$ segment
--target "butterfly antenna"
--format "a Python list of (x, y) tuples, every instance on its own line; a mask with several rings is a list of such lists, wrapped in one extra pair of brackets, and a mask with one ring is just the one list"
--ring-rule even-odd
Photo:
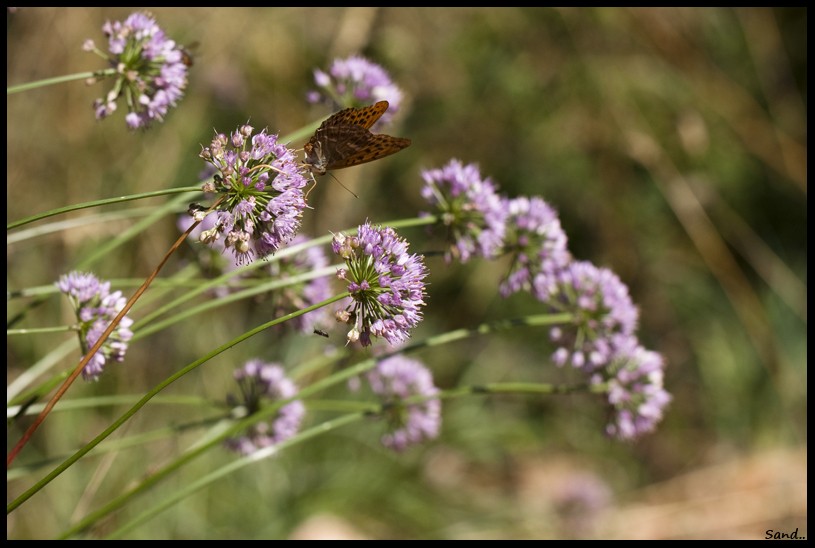
[(327, 172), (335, 181), (352, 195), (359, 200), (359, 196), (357, 195), (347, 187), (335, 176), (330, 172)]

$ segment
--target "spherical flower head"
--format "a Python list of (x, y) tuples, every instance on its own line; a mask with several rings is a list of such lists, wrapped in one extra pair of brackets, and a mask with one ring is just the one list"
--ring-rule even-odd
[[(286, 375), (282, 366), (257, 359), (251, 359), (233, 373), (241, 391), (241, 399), (238, 403), (251, 415), (261, 409), (263, 405), (275, 401), (293, 398), (299, 392), (296, 386)], [(294, 400), (282, 406), (272, 420), (255, 423), (243, 436), (226, 440), (227, 447), (241, 454), (248, 455), (260, 449), (276, 445), (295, 435), (299, 430), (305, 414), (305, 407), (301, 400)]]
[(411, 331), (421, 320), (426, 294), (424, 280), (428, 273), (421, 256), (408, 253), (408, 242), (398, 236), (392, 228), (373, 226), (368, 223), (360, 226), (356, 236), (335, 235), (332, 244), (333, 251), (345, 260), (347, 267), (339, 270), (337, 276), (348, 283), (348, 289), (351, 294), (351, 304), (337, 314), (337, 319), (352, 325), (348, 335), (349, 343), (358, 341), (364, 346), (370, 346), (372, 336), (384, 338), (392, 345), (396, 345), (408, 339)]
[(389, 101), (389, 108), (372, 127), (377, 128), (388, 124), (399, 110), (403, 99), (403, 92), (393, 82), (385, 69), (361, 56), (356, 55), (343, 59), (335, 59), (327, 73), (318, 69), (314, 70), (315, 83), (320, 89), (307, 93), (308, 102), (315, 103), (322, 102), (331, 104), (335, 108), (366, 106), (382, 100)]
[(128, 108), (126, 123), (132, 129), (148, 127), (152, 121), (162, 121), (171, 107), (175, 107), (182, 97), (187, 84), (188, 68), (184, 48), (169, 39), (150, 14), (142, 12), (132, 13), (124, 22), (107, 22), (101, 27), (108, 40), (108, 54), (97, 49), (92, 41), (86, 41), (82, 49), (93, 51), (107, 60), (111, 67), (116, 68), (116, 81), (111, 91), (104, 97), (93, 102), (97, 119), (102, 119), (115, 112), (119, 98), (124, 97)]
[(438, 216), (440, 226), (445, 230), (450, 247), (445, 256), (449, 263), (454, 258), (466, 263), (471, 257), (495, 258), (501, 250), (503, 244), (508, 214), (507, 203), (497, 194), (495, 185), (488, 178), (483, 180), (476, 164), (463, 165), (459, 160), (454, 159), (442, 168), (423, 171), (422, 176), (426, 184), (421, 190), (421, 194), (434, 210), (429, 212)]
[[(367, 373), (367, 379), (373, 392), (379, 396), (385, 404), (390, 427), (389, 432), (381, 438), (382, 444), (393, 450), (401, 452), (408, 447), (438, 437), (441, 423), (441, 403), (439, 399), (431, 397), (438, 393), (438, 389), (434, 386), (432, 374), (421, 362), (407, 358), (401, 355), (397, 355), (378, 362), (376, 367)], [(406, 402), (407, 398), (428, 398), (414, 403)]]
[(638, 311), (631, 299), (628, 289), (613, 272), (605, 268), (599, 268), (586, 261), (573, 261), (558, 273), (556, 288), (544, 301), (555, 311), (573, 313), (574, 319), (570, 325), (554, 327), (550, 331), (550, 337), (559, 347), (553, 355), (553, 361), (560, 366), (569, 362), (576, 368), (591, 371), (608, 364), (616, 349), (617, 341), (633, 334), (638, 322)]
[(237, 264), (244, 264), (273, 253), (294, 237), (299, 229), (303, 210), (307, 207), (303, 189), (308, 183), (301, 172), (294, 151), (277, 142), (277, 135), (267, 134), (265, 129), (253, 135), (254, 128), (245, 124), (230, 135), (217, 134), (209, 146), (202, 149), (200, 156), (218, 170), (212, 183), (206, 183), (203, 190), (219, 194), (219, 201), (215, 212), (215, 227), (201, 233), (200, 240), (210, 245), (222, 238), (224, 247), (232, 252)]
[[(73, 306), (78, 320), (77, 328), (79, 332), (82, 351), (85, 355), (108, 327), (112, 321), (125, 306), (126, 300), (120, 291), (110, 293), (110, 282), (101, 282), (91, 273), (74, 272), (61, 276), (56, 285), (59, 290), (67, 295)], [(130, 328), (134, 321), (125, 315), (111, 334), (82, 370), (82, 374), (85, 381), (98, 380), (106, 364), (110, 361), (122, 362), (133, 334)]]
[(605, 430), (608, 434), (619, 439), (630, 440), (652, 431), (661, 420), (665, 408), (671, 400), (671, 396), (664, 388), (664, 359), (660, 354), (644, 349), (632, 335), (616, 342), (614, 355), (606, 367), (592, 375), (592, 384), (604, 383), (608, 387), (607, 394), (609, 404), (612, 410), (612, 418)]
[(499, 288), (501, 295), (505, 297), (520, 290), (532, 291), (539, 300), (546, 300), (557, 288), (557, 274), (571, 262), (571, 256), (567, 248), (567, 236), (562, 228), (556, 212), (547, 202), (538, 197), (521, 197), (504, 201), (507, 213), (504, 251), (512, 254), (513, 258), (509, 273)]

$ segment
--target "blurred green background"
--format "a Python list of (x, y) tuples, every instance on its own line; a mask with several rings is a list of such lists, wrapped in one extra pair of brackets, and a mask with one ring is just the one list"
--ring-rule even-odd
[[(331, 111), (305, 102), (315, 68), (327, 69), (334, 58), (359, 53), (384, 66), (407, 96), (391, 134), (412, 138), (412, 147), (382, 161), (335, 173), (359, 198), (325, 177), (310, 196), (302, 233), (319, 236), (358, 225), (412, 217), (422, 210), (420, 170), (442, 166), (452, 158), (477, 163), (507, 197), (540, 195), (558, 210), (574, 256), (616, 271), (640, 308), (640, 341), (667, 358), (666, 389), (675, 397), (657, 431), (632, 444), (607, 439), (601, 432), (606, 419), (601, 400), (591, 396), (467, 398), (446, 403), (440, 439), (397, 456), (378, 445), (382, 424), (372, 422), (326, 435), (227, 477), (131, 532), (131, 538), (764, 538), (766, 529), (806, 534), (806, 269), (806, 86), (807, 14), (805, 9), (222, 8), (214, 9), (151, 9), (163, 29), (180, 44), (198, 42), (186, 97), (164, 123), (134, 134), (125, 128), (124, 109), (98, 123), (90, 105), (109, 85), (73, 82), (7, 96), (7, 221), (14, 221), (52, 208), (103, 198), (195, 184), (204, 163), (196, 156), (215, 130), (227, 132), (245, 122), (285, 135), (326, 117)], [(8, 538), (50, 538), (172, 458), (202, 433), (194, 429), (160, 441), (84, 459), (7, 518)], [(7, 78), (10, 85), (104, 67), (100, 59), (80, 49), (86, 37), (103, 46), (102, 23), (126, 18), (131, 9), (19, 9), (7, 16)], [(67, 397), (141, 393), (200, 355), (268, 319), (260, 302), (234, 304), (133, 344), (125, 362), (94, 384), (76, 383)], [(491, 381), (566, 381), (569, 376), (547, 362), (551, 348), (542, 332), (521, 329), (421, 353), (440, 387)], [(495, 290), (509, 263), (477, 261), (447, 268), (439, 257), (431, 257), (427, 316), (413, 338), (541, 311), (537, 303), (520, 295), (504, 300)], [(46, 286), (135, 221), (125, 219), (65, 229), (7, 244), (7, 290)], [(231, 350), (171, 387), (170, 394), (200, 396), (219, 403), (234, 389), (230, 371), (255, 355), (291, 367), (325, 347), (323, 337), (286, 338), (266, 332)], [(122, 413), (123, 407), (51, 416), (19, 458), (20, 464), (74, 451)], [(173, 214), (92, 266), (100, 278), (145, 278), (178, 235)], [(113, 529), (181, 487), (235, 458), (218, 449), (193, 462), (105, 523), (97, 534)], [(121, 435), (200, 420), (213, 412), (197, 407), (154, 405), (135, 416)], [(69, 335), (8, 338), (7, 375), (10, 382)], [(71, 322), (66, 302), (55, 295), (26, 315), (25, 328)], [(565, 494), (583, 481), (605, 495), (595, 509), (569, 505)], [(416, 252), (438, 249), (421, 228), (401, 231)], [(46, 466), (8, 484), (9, 501), (50, 468)], [(105, 212), (160, 205), (166, 198), (103, 208)], [(187, 263), (187, 249), (165, 268), (166, 277)], [(15, 298), (6, 308), (10, 318), (30, 301)], [(18, 424), (8, 427), (9, 448), (23, 432)], [(73, 367), (77, 352), (58, 367)], [(89, 211), (56, 218), (79, 219)]]

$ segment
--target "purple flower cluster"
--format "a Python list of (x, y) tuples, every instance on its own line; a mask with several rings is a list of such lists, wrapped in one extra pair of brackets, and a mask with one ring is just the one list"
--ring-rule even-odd
[(474, 257), (493, 259), (499, 254), (503, 246), (508, 212), (504, 200), (497, 194), (495, 185), (488, 179), (482, 179), (478, 167), (473, 164), (465, 165), (454, 159), (442, 168), (423, 171), (422, 176), (426, 184), (421, 190), (421, 195), (433, 207), (451, 246), (445, 255), (448, 261), (455, 259), (465, 262)]
[(358, 55), (342, 59), (335, 59), (327, 73), (317, 68), (314, 72), (315, 83), (321, 89), (307, 93), (307, 100), (312, 103), (324, 102), (330, 104), (335, 108), (342, 108), (354, 106), (364, 106), (386, 99), (390, 104), (388, 109), (373, 127), (378, 127), (388, 124), (394, 115), (399, 111), (403, 97), (401, 89), (395, 85), (384, 68)]
[(555, 290), (558, 275), (571, 260), (571, 256), (567, 248), (567, 237), (561, 226), (557, 213), (549, 204), (539, 197), (518, 197), (504, 202), (507, 213), (504, 251), (513, 254), (512, 266), (506, 278), (499, 288), (501, 295), (505, 297), (522, 289), (530, 291), (540, 300), (546, 300)]
[(544, 301), (555, 311), (572, 313), (573, 320), (569, 324), (553, 327), (550, 331), (550, 338), (559, 346), (551, 358), (558, 366), (568, 363), (585, 373), (593, 385), (603, 385), (613, 418), (605, 430), (609, 435), (621, 439), (632, 439), (652, 431), (662, 418), (664, 409), (671, 399), (663, 387), (664, 361), (661, 355), (645, 349), (639, 344), (635, 334), (638, 318), (638, 311), (632, 301), (627, 288), (612, 271), (581, 261), (574, 261), (561, 271), (555, 288)]
[(637, 326), (638, 312), (630, 297), (627, 286), (611, 271), (605, 268), (599, 268), (586, 261), (574, 261), (560, 271), (556, 289), (545, 302), (553, 309), (559, 312), (571, 312), (574, 318), (570, 326), (552, 328), (549, 334), (558, 347), (552, 359), (559, 367), (568, 362), (575, 367), (590, 371), (608, 365), (620, 342), (632, 336)]
[[(438, 393), (438, 389), (434, 386), (432, 374), (421, 362), (398, 355), (380, 361), (376, 367), (367, 373), (367, 379), (373, 392), (379, 396), (386, 405), (386, 411), (390, 426), (389, 432), (381, 438), (383, 445), (395, 451), (403, 451), (408, 447), (437, 437), (440, 429), (441, 421), (441, 403), (439, 399), (431, 397)], [(424, 398), (429, 398), (415, 403), (405, 403), (408, 398)]]
[[(293, 398), (299, 392), (296, 386), (285, 374), (285, 370), (279, 365), (265, 362), (254, 358), (233, 373), (241, 391), (241, 404), (250, 415), (258, 411), (266, 400), (273, 401)], [(232, 450), (244, 455), (248, 455), (260, 449), (276, 445), (293, 436), (298, 432), (305, 414), (305, 407), (301, 400), (294, 400), (282, 406), (273, 420), (257, 422), (242, 436), (227, 440), (226, 445)]]
[(277, 142), (277, 135), (267, 134), (265, 130), (253, 135), (254, 128), (244, 124), (230, 135), (217, 134), (208, 147), (203, 148), (200, 156), (218, 170), (212, 182), (204, 185), (203, 191), (217, 193), (220, 198), (216, 211), (211, 214), (215, 216), (215, 226), (201, 233), (200, 240), (204, 243), (211, 245), (223, 236), (223, 246), (233, 252), (237, 264), (249, 263), (256, 257), (264, 257), (274, 252), (294, 237), (299, 229), (303, 210), (307, 207), (303, 190), (307, 184), (293, 151)]
[(360, 226), (356, 236), (347, 236), (341, 233), (335, 236), (332, 243), (332, 250), (346, 261), (347, 268), (338, 270), (337, 277), (347, 282), (352, 301), (344, 310), (338, 312), (337, 319), (353, 326), (347, 336), (350, 343), (358, 341), (364, 346), (370, 346), (372, 336), (384, 338), (393, 346), (409, 339), (411, 329), (416, 326), (423, 316), (421, 310), (425, 303), (425, 288), (424, 279), (428, 273), (421, 256), (408, 254), (408, 242), (399, 237), (393, 229), (372, 226), (367, 223)]
[[(75, 310), (78, 321), (78, 330), (83, 354), (87, 353), (109, 326), (111, 322), (124, 307), (127, 301), (120, 291), (110, 293), (110, 282), (101, 282), (91, 273), (74, 272), (61, 276), (56, 285), (61, 292), (67, 295)], [(124, 316), (108, 338), (83, 369), (82, 374), (85, 381), (98, 380), (106, 363), (110, 360), (122, 363), (129, 343), (134, 333), (128, 328), (134, 323), (128, 316)]]
[(116, 111), (118, 98), (124, 96), (128, 109), (125, 122), (132, 129), (146, 127), (155, 120), (162, 121), (170, 108), (175, 106), (182, 97), (187, 84), (188, 65), (184, 60), (188, 58), (183, 47), (167, 37), (151, 15), (143, 12), (132, 13), (124, 22), (107, 22), (101, 27), (108, 40), (109, 55), (98, 50), (92, 40), (87, 40), (83, 47), (87, 51), (93, 51), (105, 58), (116, 71), (116, 83), (104, 99), (97, 99), (94, 103), (96, 118), (101, 120)]
[(664, 409), (671, 400), (671, 395), (663, 388), (664, 370), (664, 360), (660, 354), (644, 349), (634, 337), (628, 337), (619, 342), (608, 367), (595, 373), (591, 379), (593, 384), (606, 384), (608, 388), (607, 397), (613, 411), (612, 418), (606, 429), (609, 435), (622, 439), (632, 439), (653, 431), (655, 427), (662, 419)]
[[(614, 436), (627, 439), (648, 431), (661, 419), (663, 407), (671, 400), (662, 386), (663, 360), (659, 355), (639, 347), (635, 335), (639, 315), (627, 287), (613, 272), (584, 261), (575, 261), (568, 250), (567, 239), (555, 210), (539, 197), (501, 198), (494, 182), (482, 178), (477, 167), (452, 160), (442, 168), (425, 171), (423, 177), (426, 183), (421, 192), (448, 238), (447, 260), (456, 259), (464, 262), (474, 257), (493, 259), (506, 254), (512, 257), (509, 271), (498, 288), (504, 298), (519, 291), (528, 291), (553, 312), (571, 314), (572, 321), (550, 329), (550, 337), (558, 346), (551, 359), (559, 366), (569, 363), (586, 374), (596, 383), (607, 382), (609, 402), (617, 420), (607, 431)], [(620, 378), (617, 363), (625, 359), (633, 369)], [(645, 363), (646, 374), (636, 364)], [(620, 396), (620, 391), (628, 391), (629, 397)], [(631, 387), (631, 378), (636, 378), (636, 387)]]

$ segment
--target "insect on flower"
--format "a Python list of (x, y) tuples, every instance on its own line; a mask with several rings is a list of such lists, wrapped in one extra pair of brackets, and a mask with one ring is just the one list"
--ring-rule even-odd
[(364, 164), (393, 154), (411, 145), (410, 139), (371, 133), (370, 128), (387, 110), (389, 106), (388, 101), (380, 101), (370, 106), (358, 108), (350, 107), (335, 113), (323, 122), (304, 147), (306, 167), (314, 174), (323, 175), (328, 171)]

